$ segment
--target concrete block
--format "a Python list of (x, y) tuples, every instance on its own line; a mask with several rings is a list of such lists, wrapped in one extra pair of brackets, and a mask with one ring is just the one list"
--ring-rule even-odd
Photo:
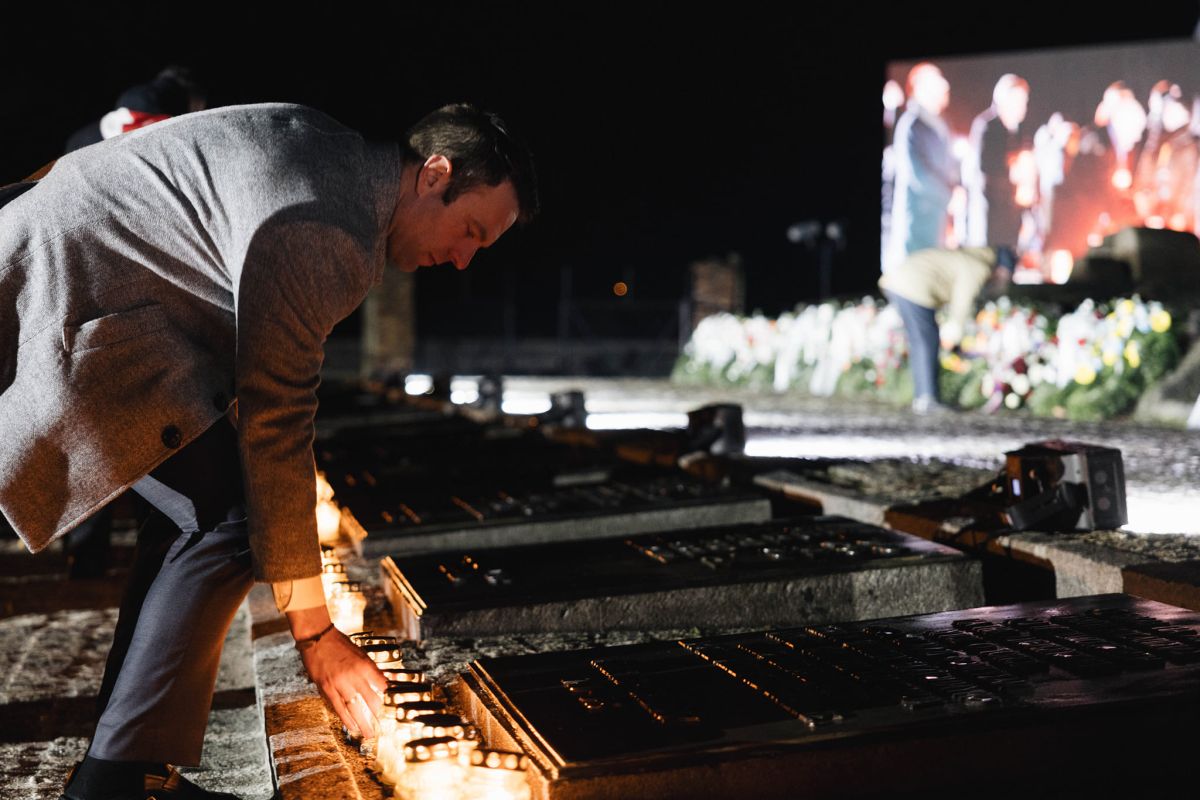
[(749, 626), (771, 627), (940, 611), (983, 603), (980, 564), (955, 550), (911, 536), (834, 516), (677, 531), (596, 541), (453, 552), (437, 555), (387, 557), (382, 563), (384, 585), (398, 625), (408, 639), (435, 637), (700, 626), (715, 629)]

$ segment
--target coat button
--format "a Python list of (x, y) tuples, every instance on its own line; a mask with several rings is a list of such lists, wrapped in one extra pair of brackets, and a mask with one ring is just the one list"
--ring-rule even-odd
[(178, 427), (174, 425), (168, 425), (163, 430), (161, 436), (161, 440), (166, 447), (173, 449), (178, 448), (182, 442), (182, 434)]
[(226, 395), (222, 392), (218, 392), (212, 396), (212, 401), (216, 410), (224, 412), (228, 407), (229, 404)]

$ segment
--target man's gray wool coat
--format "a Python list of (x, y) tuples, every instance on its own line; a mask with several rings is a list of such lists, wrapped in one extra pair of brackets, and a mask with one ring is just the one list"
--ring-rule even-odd
[(297, 580), (320, 572), (314, 513), (313, 419), (324, 338), (382, 278), (387, 229), (399, 192), (400, 160), (397, 145), (375, 146), (321, 113), (300, 106), (272, 104), (213, 109), (168, 120), (66, 155), (39, 184), (0, 209), (0, 510), (35, 553), (98, 509), (225, 415), (236, 397), (239, 437), (256, 579), (270, 581)]

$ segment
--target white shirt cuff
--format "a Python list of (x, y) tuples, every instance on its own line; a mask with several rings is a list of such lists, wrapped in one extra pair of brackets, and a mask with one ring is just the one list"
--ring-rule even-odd
[(294, 581), (285, 581), (273, 583), (272, 588), (277, 608), (280, 612), (297, 611), (326, 605), (322, 576), (318, 575)]

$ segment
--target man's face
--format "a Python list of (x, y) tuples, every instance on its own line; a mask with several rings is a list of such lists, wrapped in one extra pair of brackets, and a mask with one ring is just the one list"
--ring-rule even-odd
[(412, 272), (423, 266), (450, 263), (460, 270), (466, 269), (477, 250), (491, 245), (514, 224), (520, 208), (511, 182), (506, 181), (494, 187), (481, 186), (461, 194), (447, 206), (442, 200), (449, 181), (449, 163), (435, 155), (419, 172), (417, 190), (412, 202), (398, 207), (388, 239), (388, 257), (403, 271)]
[(1164, 100), (1162, 112), (1162, 125), (1167, 132), (1172, 133), (1187, 125), (1190, 120), (1190, 109), (1176, 98), (1169, 95)]
[(913, 93), (915, 101), (929, 112), (935, 115), (940, 115), (948, 105), (950, 97), (950, 85), (938, 68), (932, 65), (927, 65), (919, 70), (913, 79)]
[(1029, 97), (1028, 91), (1022, 86), (1018, 85), (1012, 87), (1001, 95), (998, 106), (998, 113), (1005, 126), (1011, 129), (1015, 128), (1023, 122), (1027, 114)]

